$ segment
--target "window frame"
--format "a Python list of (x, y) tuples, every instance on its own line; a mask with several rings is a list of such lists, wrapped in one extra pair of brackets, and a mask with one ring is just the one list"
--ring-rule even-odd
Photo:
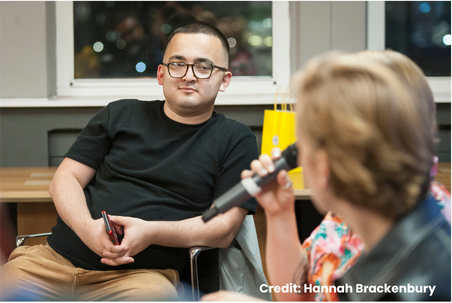
[[(369, 1), (367, 4), (367, 25), (368, 23), (367, 32), (367, 49), (379, 51), (385, 49), (385, 1)], [(434, 97), (435, 103), (451, 103), (451, 77), (426, 77), (432, 91)]]
[[(56, 37), (57, 59), (57, 98), (83, 99), (90, 98), (101, 98), (95, 103), (106, 104), (114, 99), (127, 98), (135, 98), (145, 100), (164, 99), (162, 89), (156, 78), (140, 79), (74, 79), (74, 48), (73, 1), (56, 1)], [(285, 88), (289, 86), (290, 80), (290, 32), (289, 1), (272, 1), (272, 69), (273, 75), (269, 77), (258, 76), (250, 77), (233, 77), (230, 85), (224, 93), (219, 93), (216, 100), (216, 105), (247, 105), (274, 104), (274, 94), (279, 86)]]

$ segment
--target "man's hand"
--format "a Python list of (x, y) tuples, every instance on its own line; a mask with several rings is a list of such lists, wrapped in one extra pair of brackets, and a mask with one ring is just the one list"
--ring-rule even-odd
[[(295, 199), (292, 184), (287, 172), (283, 170), (277, 174), (276, 182), (267, 186), (260, 193), (255, 196), (256, 199), (265, 211), (267, 215), (276, 215), (282, 213), (282, 212), (293, 211), (294, 203)], [(251, 170), (244, 170), (241, 175), (242, 179), (252, 177), (255, 172), (260, 176), (263, 177), (275, 170), (274, 164), (271, 158), (268, 155), (264, 154), (259, 157), (259, 160), (254, 160), (251, 164)], [(274, 148), (272, 151), (272, 157), (275, 161), (280, 158), (281, 152), (279, 148)]]
[[(119, 258), (124, 256), (126, 252), (126, 248), (121, 245), (114, 245), (111, 241), (106, 231), (105, 225), (103, 219), (101, 218), (99, 219), (90, 221), (90, 222), (86, 227), (83, 233), (81, 236), (81, 240), (94, 252), (102, 258), (106, 253), (113, 258)], [(128, 263), (133, 262), (133, 258), (128, 258)], [(122, 233), (117, 227), (115, 231)]]
[[(133, 256), (134, 256), (142, 251), (152, 244), (152, 237), (151, 233), (152, 228), (149, 226), (153, 223), (141, 219), (130, 217), (114, 216), (110, 215), (110, 219), (115, 227), (116, 231), (120, 234), (124, 234), (121, 244), (117, 247), (121, 250), (122, 254), (112, 250), (105, 250), (101, 256), (102, 257), (101, 262), (111, 266), (117, 266), (134, 262)], [(122, 226), (124, 230), (122, 233), (122, 230), (117, 226)]]

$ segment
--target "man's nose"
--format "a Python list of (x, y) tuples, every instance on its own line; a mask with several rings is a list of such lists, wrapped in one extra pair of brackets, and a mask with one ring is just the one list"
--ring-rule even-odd
[(187, 71), (185, 75), (185, 76), (181, 79), (189, 82), (193, 81), (196, 81), (197, 79), (193, 72), (193, 70), (191, 66), (190, 66)]

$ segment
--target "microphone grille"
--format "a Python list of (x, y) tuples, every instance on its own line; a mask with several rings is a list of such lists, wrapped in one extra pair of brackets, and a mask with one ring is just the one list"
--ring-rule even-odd
[(291, 169), (298, 167), (297, 162), (298, 151), (296, 145), (296, 143), (293, 143), (293, 144), (287, 147), (282, 153), (282, 157), (285, 158), (286, 162), (287, 162)]

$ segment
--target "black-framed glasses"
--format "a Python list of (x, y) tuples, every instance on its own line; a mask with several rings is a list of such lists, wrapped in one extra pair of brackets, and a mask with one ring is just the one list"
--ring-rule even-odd
[(214, 68), (217, 68), (223, 71), (227, 71), (227, 69), (210, 63), (204, 62), (196, 63), (192, 64), (188, 64), (184, 62), (171, 62), (167, 63), (161, 63), (168, 68), (168, 72), (171, 77), (176, 78), (183, 78), (187, 72), (189, 67), (191, 67), (193, 73), (196, 78), (201, 79), (206, 79), (211, 77)]

